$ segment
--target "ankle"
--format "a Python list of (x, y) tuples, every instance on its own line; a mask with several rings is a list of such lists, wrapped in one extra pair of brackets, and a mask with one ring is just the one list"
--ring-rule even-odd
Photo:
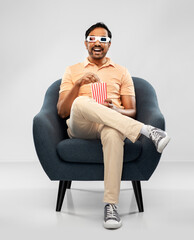
[(147, 126), (149, 125), (145, 125), (145, 123), (140, 131), (141, 135), (142, 134), (148, 138), (150, 138), (148, 128)]

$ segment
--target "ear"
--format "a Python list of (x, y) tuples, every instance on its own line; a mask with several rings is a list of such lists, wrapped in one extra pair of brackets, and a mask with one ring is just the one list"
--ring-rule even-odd
[(111, 42), (107, 43), (109, 44), (108, 48), (110, 48), (111, 44)]
[(87, 50), (88, 48), (88, 46), (87, 41), (84, 41), (84, 43), (86, 47)]

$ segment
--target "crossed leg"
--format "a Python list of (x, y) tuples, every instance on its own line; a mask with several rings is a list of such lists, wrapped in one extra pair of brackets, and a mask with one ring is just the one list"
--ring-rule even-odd
[(118, 203), (119, 196), (120, 190), (120, 186), (123, 163), (124, 140), (127, 136), (132, 142), (135, 142), (139, 135), (143, 124), (133, 119), (123, 115), (111, 109), (97, 103), (91, 98), (82, 96), (75, 99), (72, 105), (70, 116), (70, 119), (67, 120), (68, 129), (68, 133), (71, 138), (96, 139), (100, 139), (103, 147), (104, 171), (104, 202), (113, 203)]

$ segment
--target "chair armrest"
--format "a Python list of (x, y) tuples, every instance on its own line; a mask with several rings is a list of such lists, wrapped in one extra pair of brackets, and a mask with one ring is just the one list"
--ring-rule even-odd
[(165, 130), (165, 121), (164, 117), (159, 108), (155, 106), (156, 107), (145, 107), (145, 106), (140, 109), (138, 114), (136, 119), (137, 120), (147, 125), (151, 125), (155, 127), (159, 128), (163, 130)]
[[(161, 154), (157, 152), (156, 148), (152, 141), (143, 135), (142, 134), (138, 140), (142, 143), (142, 151), (140, 156), (137, 160), (136, 162), (138, 170), (140, 171), (144, 179), (144, 180), (148, 180), (151, 176), (158, 164), (161, 156)], [(137, 120), (142, 122), (148, 125), (148, 124), (159, 128), (165, 130), (165, 122), (164, 117), (157, 106), (153, 107), (150, 107), (146, 109), (146, 107), (144, 107), (139, 115)]]
[(68, 138), (65, 128), (65, 124), (64, 120), (59, 117), (56, 113), (57, 112), (53, 113), (53, 111), (49, 111), (49, 109), (42, 108), (40, 112), (34, 117), (33, 122), (33, 135), (35, 147), (38, 157), (43, 168), (51, 180), (52, 172), (54, 173), (59, 170), (61, 161), (56, 151), (56, 147), (58, 143), (62, 140), (66, 138)]

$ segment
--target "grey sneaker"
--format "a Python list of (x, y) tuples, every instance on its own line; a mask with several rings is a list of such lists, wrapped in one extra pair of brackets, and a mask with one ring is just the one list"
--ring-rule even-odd
[(169, 142), (170, 140), (170, 138), (166, 132), (162, 130), (155, 127), (153, 127), (149, 125), (147, 127), (149, 134), (150, 139), (152, 140), (155, 145), (158, 152), (161, 153)]
[(114, 204), (106, 204), (104, 208), (104, 222), (103, 224), (105, 228), (110, 229), (115, 229), (121, 227), (122, 223), (122, 222), (117, 211), (117, 206)]

